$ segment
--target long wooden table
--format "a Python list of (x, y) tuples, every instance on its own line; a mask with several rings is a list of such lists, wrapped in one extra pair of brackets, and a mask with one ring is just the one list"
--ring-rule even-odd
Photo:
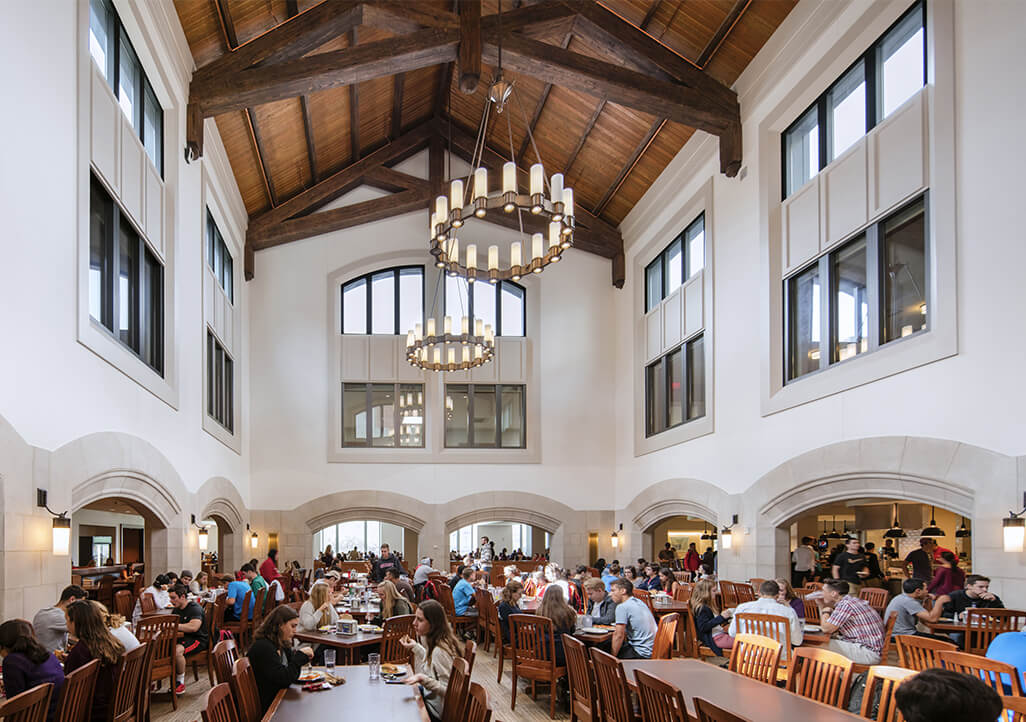
[(279, 692), (263, 719), (278, 722), (303, 722), (334, 719), (343, 711), (348, 719), (384, 719), (390, 722), (429, 722), (429, 718), (422, 698), (417, 687), (403, 684), (386, 684), (383, 680), (369, 681), (367, 666), (336, 666), (334, 674), (346, 678), (346, 683), (329, 690), (313, 692), (303, 692), (300, 686), (295, 685)]
[(361, 647), (379, 644), (383, 636), (381, 632), (358, 632), (354, 635), (339, 635), (332, 632), (310, 632), (297, 630), (294, 637), (300, 641), (315, 645), (325, 645), (341, 651), (343, 659), (338, 661), (349, 665), (355, 661), (356, 650)]
[(848, 722), (862, 718), (834, 707), (810, 700), (774, 686), (759, 682), (719, 667), (693, 659), (669, 660), (623, 660), (622, 664), (629, 684), (636, 689), (635, 671), (640, 669), (678, 687), (683, 692), (690, 717), (698, 718), (693, 699), (697, 695), (720, 707), (749, 720), (793, 720), (803, 722)]

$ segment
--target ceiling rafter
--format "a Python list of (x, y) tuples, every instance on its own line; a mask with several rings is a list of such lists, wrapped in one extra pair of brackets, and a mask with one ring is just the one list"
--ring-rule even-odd
[(704, 48), (696, 62), (698, 66), (704, 69), (727, 36), (750, 5), (752, 0), (737, 0), (734, 4)]
[(596, 215), (601, 215), (609, 202), (613, 198), (646, 151), (667, 122), (666, 118), (658, 118), (653, 123), (646, 134), (635, 148), (617, 176), (596, 205), (594, 211)]
[(393, 85), (393, 102), (390, 121), (390, 139), (394, 139), (401, 134), (402, 124), (402, 111), (406, 77), (405, 73), (398, 73), (394, 76)]
[[(528, 148), (531, 138), (535, 131), (542, 112), (547, 101), (553, 85), (552, 83), (546, 83), (540, 96), (537, 104), (528, 124), (529, 131), (526, 133), (519, 150), (516, 155), (517, 163), (521, 163)], [(573, 37), (573, 23), (570, 29), (565, 34), (559, 46), (564, 49), (568, 48), (570, 42)]]
[[(351, 161), (358, 160), (360, 156), (361, 146), (360, 147), (359, 105), (359, 90), (358, 83), (353, 83), (349, 86), (350, 96), (350, 135)], [(355, 48), (358, 43), (358, 28), (354, 27), (349, 30), (349, 42), (351, 48)]]
[(642, 21), (640, 27), (642, 30), (646, 30), (661, 5), (662, 0), (653, 0), (653, 1)]
[(464, 94), (472, 95), (476, 92), (482, 73), (481, 42), (481, 0), (464, 0), (459, 6), (460, 42), (458, 51), (459, 79), (458, 86)]
[[(301, 113), (303, 121), (304, 134), (308, 156), (308, 161), (311, 179), (310, 185), (316, 184), (319, 180), (319, 172), (317, 162), (315, 142), (308, 96), (303, 94), (300, 98)], [(298, 0), (287, 0), (286, 7), (289, 20), (299, 13), (298, 6)]]
[(564, 168), (564, 176), (569, 179), (571, 169), (592, 131), (598, 119), (605, 107), (607, 100), (604, 98), (599, 101), (577, 143), (569, 156)]

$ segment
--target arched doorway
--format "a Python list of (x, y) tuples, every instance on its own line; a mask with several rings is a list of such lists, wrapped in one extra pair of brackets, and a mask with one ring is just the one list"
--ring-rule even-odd
[(168, 526), (153, 509), (137, 499), (115, 494), (89, 500), (86, 504), (77, 505), (71, 510), (72, 532), (70, 548), (73, 571), (88, 578), (89, 572), (82, 569), (124, 564), (143, 564), (146, 579), (168, 570)]
[[(719, 538), (710, 538), (717, 530), (716, 523), (704, 518), (684, 514), (667, 516), (653, 523), (643, 531), (644, 559), (658, 561), (664, 558), (659, 555), (666, 549), (667, 543), (674, 554), (674, 558), (682, 561), (692, 544), (699, 555), (705, 554), (707, 550), (715, 554), (719, 549)], [(635, 560), (621, 560), (632, 564)]]

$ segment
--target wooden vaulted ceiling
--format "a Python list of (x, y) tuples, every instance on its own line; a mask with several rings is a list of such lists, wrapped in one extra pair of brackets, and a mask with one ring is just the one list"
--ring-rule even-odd
[[(393, 48), (414, 37), (458, 31), (459, 0), (176, 0), (175, 4), (197, 67), (188, 117), (193, 127), (205, 116), (214, 116), (251, 221), (251, 238), (247, 238), (247, 278), (251, 275), (253, 250), (332, 228), (298, 224), (285, 234), (268, 234), (267, 227), (307, 213), (363, 181), (396, 192), (395, 213), (424, 207), (439, 188), (385, 168), (437, 140), (472, 146), (494, 72), (494, 33), (498, 0), (482, 0), (481, 9), (484, 43), (481, 79), (472, 95), (460, 91), (458, 63), (427, 43), (410, 50), (409, 57), (420, 54), (409, 70), (391, 75), (364, 73), (369, 79), (343, 85), (302, 79), (267, 94), (234, 79), (259, 69), (323, 55), (322, 74), (336, 58), (347, 64), (351, 48)], [(682, 120), (704, 121), (704, 105), (713, 113), (737, 100), (728, 89), (793, 7), (797, 0), (534, 0), (503, 0), (504, 18), (509, 18), (503, 37), (504, 75), (515, 82), (515, 99), (500, 122), (492, 123), (488, 139), (493, 165), (510, 155), (510, 136), (518, 165), (524, 169), (536, 160), (526, 132), (530, 125), (547, 172), (561, 171), (575, 191), (583, 249), (604, 255), (622, 263), (622, 242), (615, 228), (696, 130)], [(638, 87), (709, 93), (679, 114), (675, 105), (651, 106), (664, 112), (641, 112), (648, 97), (634, 103), (629, 74), (617, 103), (605, 96), (603, 88), (554, 71), (534, 72), (540, 52), (546, 59), (551, 47), (558, 63), (584, 57), (647, 74)], [(301, 42), (260, 49), (254, 39), (266, 40), (305, 19), (311, 20)], [(720, 134), (722, 171), (736, 174), (740, 158), (740, 130), (735, 145)], [(215, 71), (230, 79), (192, 105), (198, 88)], [(382, 217), (382, 209), (369, 209), (370, 213), (350, 213), (336, 228)], [(515, 26), (516, 12), (536, 17), (549, 13), (550, 20)], [(680, 82), (682, 69), (694, 75)]]

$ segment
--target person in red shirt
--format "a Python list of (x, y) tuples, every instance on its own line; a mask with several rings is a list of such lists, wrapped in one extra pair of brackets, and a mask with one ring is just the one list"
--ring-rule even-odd
[(268, 552), (268, 556), (260, 566), (259, 571), (261, 577), (266, 581), (268, 585), (272, 584), (274, 580), (279, 579), (281, 576), (277, 568), (277, 549), (272, 548)]

